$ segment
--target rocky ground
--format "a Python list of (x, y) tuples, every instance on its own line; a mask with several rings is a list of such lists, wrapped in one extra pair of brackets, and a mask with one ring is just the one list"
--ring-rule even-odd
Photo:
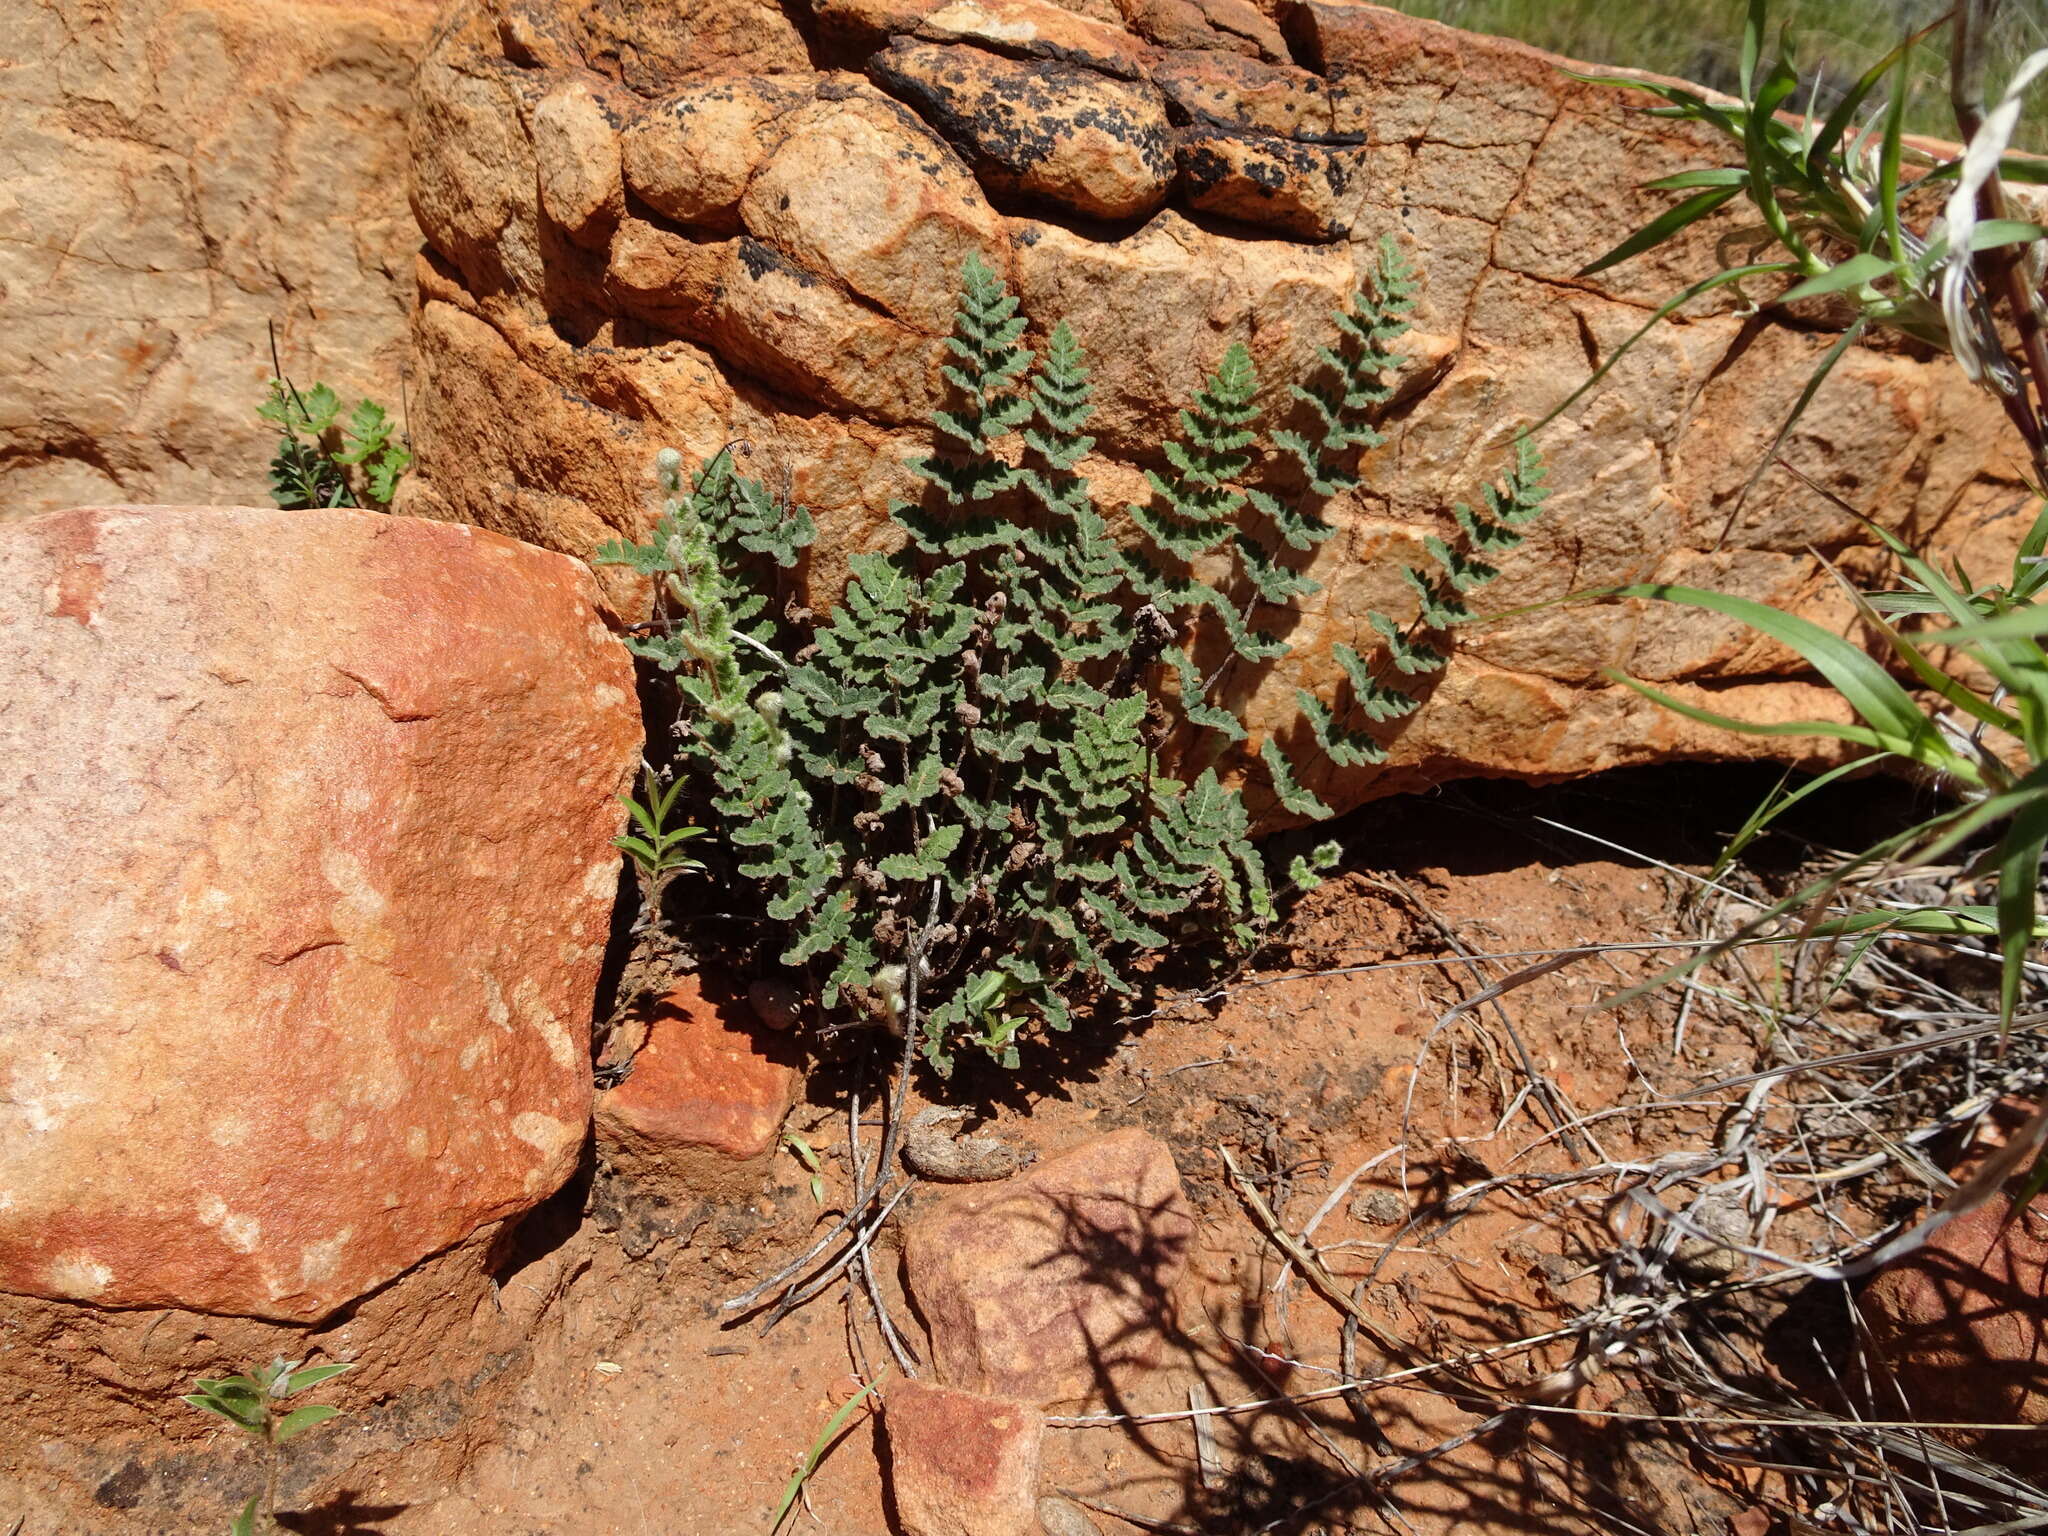
[[(1695, 878), (1760, 781), (1682, 769), (1543, 792), (1486, 787), (1370, 809), (1347, 822), (1348, 872), (1302, 904), (1283, 946), (1210, 1003), (1173, 1005), (1126, 1037), (1095, 1037), (1015, 1080), (965, 1073), (957, 1085), (984, 1103), (980, 1131), (1049, 1160), (1110, 1133), (1144, 1133), (1172, 1151), (1195, 1224), (1158, 1367), (1124, 1379), (1113, 1399), (1061, 1409), (1135, 1416), (1265, 1399), (1330, 1386), (1344, 1350), (1337, 1307), (1293, 1276), (1226, 1171), (1227, 1156), (1294, 1233), (1310, 1222), (1328, 1271), (1392, 1336), (1437, 1359), (1546, 1334), (1602, 1303), (1603, 1269), (1618, 1243), (1654, 1240), (1622, 1211), (1612, 1177), (1546, 1196), (1540, 1180), (1598, 1160), (1646, 1162), (1712, 1148), (1739, 1093), (1649, 1113), (1648, 1098), (1755, 1067), (1759, 1034), (1739, 1010), (1691, 1007), (1677, 1055), (1678, 992), (1607, 1010), (1592, 1006), (1647, 970), (1634, 955), (1597, 956), (1520, 987), (1499, 1016), (1474, 1015), (1432, 1037), (1433, 1022), (1477, 985), (1455, 950), (1494, 955), (1700, 931)], [(794, 1464), (861, 1380), (837, 1286), (768, 1333), (712, 1310), (805, 1246), (847, 1192), (843, 1076), (819, 1074), (787, 1125), (823, 1153), (822, 1205), (787, 1149), (754, 1194), (698, 1210), (690, 1236), (651, 1235), (632, 1184), (598, 1170), (530, 1220), (521, 1261), (499, 1276), (507, 1306), (550, 1300), (531, 1375), (504, 1406), (496, 1440), (448, 1495), (398, 1506), (367, 1490), (343, 1511), (310, 1512), (299, 1530), (382, 1530), (393, 1534), (765, 1532)], [(1763, 1532), (1782, 1487), (1629, 1416), (1669, 1410), (1628, 1373), (1599, 1376), (1552, 1406), (1458, 1441), (1575, 1357), (1569, 1341), (1512, 1353), (1474, 1373), (1487, 1398), (1442, 1381), (1374, 1390), (1355, 1413), (1340, 1397), (1219, 1417), (1205, 1438), (1187, 1420), (1046, 1428), (1039, 1491), (1072, 1501), (1055, 1532), (1322, 1530)], [(816, 1471), (791, 1530), (861, 1536), (894, 1529), (904, 1464), (878, 1416), (859, 1408)], [(1820, 1297), (1782, 1284), (1735, 1297), (1704, 1328), (1744, 1323), (1762, 1376), (1810, 1382), (1793, 1335), (1825, 1318), (1837, 1369), (1853, 1368), (1837, 1287)], [(1897, 1189), (1860, 1187), (1830, 1205), (1785, 1182), (1769, 1243), (1795, 1253), (1833, 1222), (1870, 1230)], [(898, 1318), (916, 1316), (903, 1297), (902, 1239), (968, 1192), (921, 1184), (878, 1241), (877, 1275)], [(1567, 1112), (1621, 1107), (1559, 1139), (1513, 1053), (1524, 1048)], [(1469, 1205), (1451, 1193), (1515, 1172), (1530, 1177)], [(1361, 1375), (1400, 1364), (1369, 1337), (1356, 1342)], [(1886, 784), (1864, 791), (1861, 810), (1896, 807), (1903, 790)], [(1741, 1257), (1699, 1271), (1720, 1279), (1757, 1273)], [(881, 1346), (863, 1317), (857, 1347), (879, 1368)], [(1367, 1492), (1345, 1468), (1395, 1473)], [(1492, 978), (1516, 963), (1474, 962)], [(1618, 855), (1584, 833), (1637, 850)]]

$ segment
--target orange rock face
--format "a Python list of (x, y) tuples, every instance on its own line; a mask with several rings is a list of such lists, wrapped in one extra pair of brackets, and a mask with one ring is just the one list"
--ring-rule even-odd
[(265, 472), (276, 430), (254, 414), (271, 370), (271, 326), (284, 367), (303, 388), (324, 379), (350, 398), (368, 393), (399, 414), (416, 231), (405, 207), (405, 122), (410, 80), (438, 7), (433, 0), (9, 0), (0, 10), (9, 83), (0, 96), (0, 143), (7, 145), (7, 196), (0, 204), (0, 518), (106, 501), (231, 503), (267, 499)]
[(1195, 1226), (1169, 1150), (1142, 1130), (1130, 1129), (1095, 1138), (1022, 1175), (953, 1192), (916, 1220), (906, 1235), (906, 1276), (911, 1295), (929, 1330), (937, 1376), (951, 1386), (1042, 1406), (1100, 1394), (1124, 1372), (1157, 1364), (1173, 1314), (1172, 1291), (1185, 1265)]
[[(1280, 631), (1292, 653), (1236, 681), (1251, 732), (1303, 746), (1295, 691), (1339, 692), (1338, 646), (1376, 652), (1375, 610), (1405, 623), (1416, 604), (1400, 573), (1505, 464), (1513, 430), (1548, 413), (1643, 324), (1647, 309), (1714, 269), (1723, 222), (1585, 280), (1578, 270), (1671, 203), (1642, 183), (1732, 154), (1691, 129), (1643, 116), (1649, 97), (1574, 82), (1540, 52), (1344, 0), (734, 0), (706, 8), (605, 0), (462, 0), (421, 66), (412, 131), (413, 205), (427, 242), (415, 328), (421, 371), (407, 509), (494, 527), (576, 555), (649, 521), (652, 453), (669, 445), (697, 464), (734, 440), (750, 445), (746, 468), (811, 508), (822, 533), (805, 570), (811, 607), (830, 605), (850, 554), (894, 544), (890, 500), (917, 494), (906, 462), (926, 451), (961, 260), (976, 253), (1022, 298), (1035, 346), (1064, 319), (1089, 353), (1096, 410), (1086, 470), (1113, 525), (1144, 488), (1180, 408), (1235, 341), (1250, 347), (1276, 418), (1388, 235), (1420, 269), (1400, 405), (1305, 572), (1323, 586)], [(1654, 331), (1543, 436), (1557, 496), (1479, 605), (1522, 616), (1470, 630), (1424, 708), (1389, 734), (1387, 764), (1340, 769), (1297, 751), (1303, 778), (1334, 807), (1468, 773), (1546, 778), (1671, 757), (1819, 751), (1815, 744), (1739, 738), (1684, 720), (1606, 679), (1618, 667), (1728, 713), (1766, 720), (1837, 716), (1840, 701), (1801, 679), (1796, 657), (1716, 618), (1665, 607), (1539, 607), (1573, 592), (1647, 579), (1717, 586), (1845, 627), (1852, 615), (1813, 548), (1868, 570), (1870, 534), (1783, 474), (1740, 493), (1833, 338), (1771, 312), (1749, 330), (1727, 294)], [(1793, 464), (1882, 523), (1989, 569), (2008, 554), (2023, 499), (2000, 410), (1943, 363), (1861, 346), (1848, 352), (1785, 445)], [(628, 574), (601, 575), (622, 604), (641, 601)]]
[(0, 1038), (0, 1290), (114, 1307), (167, 1307), (311, 1322), (553, 1191), (572, 1169), (589, 1123), (589, 1012), (617, 880), (618, 803), (641, 746), (629, 664), (601, 619), (591, 578), (576, 562), (475, 529), (349, 512), (120, 506), (51, 514), (6, 526), (0, 551), (0, 971), (11, 980)]

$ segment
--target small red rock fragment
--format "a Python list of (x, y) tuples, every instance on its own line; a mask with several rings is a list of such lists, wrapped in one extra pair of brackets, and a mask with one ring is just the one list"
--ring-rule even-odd
[(884, 1409), (891, 1483), (898, 1519), (905, 1536), (1037, 1536), (1036, 1497), (1043, 1427), (1041, 1416), (1027, 1405), (914, 1380), (902, 1380), (887, 1388)]
[(2001, 1195), (1939, 1229), (1923, 1248), (1885, 1267), (1859, 1299), (1877, 1348), (1917, 1416), (1925, 1420), (2043, 1426), (2041, 1433), (1952, 1431), (1947, 1437), (2019, 1470), (2037, 1469), (2048, 1450), (2048, 1210), (2038, 1205), (2012, 1219), (2010, 1201)]
[(779, 1031), (792, 1029), (802, 1021), (803, 997), (800, 991), (789, 982), (774, 978), (762, 978), (751, 983), (748, 989), (748, 1000), (758, 1021), (765, 1027)]
[(600, 1149), (613, 1169), (635, 1177), (678, 1178), (696, 1193), (706, 1193), (772, 1151), (784, 1116), (794, 1099), (799, 1077), (790, 1051), (760, 1034), (752, 1005), (725, 979), (696, 975), (686, 978), (659, 1003), (646, 1041), (624, 1082), (598, 1096), (595, 1114)]

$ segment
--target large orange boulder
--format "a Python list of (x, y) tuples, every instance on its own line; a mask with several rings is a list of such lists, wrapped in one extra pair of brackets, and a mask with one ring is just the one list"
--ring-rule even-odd
[(577, 562), (480, 530), (355, 512), (112, 506), (55, 513), (0, 526), (0, 974), (9, 977), (0, 1042), (0, 1291), (111, 1308), (158, 1307), (313, 1322), (552, 1193), (573, 1169), (587, 1133), (591, 1094), (588, 1020), (618, 876), (619, 794), (640, 752), (628, 659), (600, 619), (592, 578)]

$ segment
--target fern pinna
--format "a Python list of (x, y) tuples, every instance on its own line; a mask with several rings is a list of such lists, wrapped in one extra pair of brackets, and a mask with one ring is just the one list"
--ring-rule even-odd
[[(1213, 764), (1248, 732), (1229, 703), (1233, 668), (1270, 666), (1288, 647), (1260, 625), (1318, 588), (1296, 566), (1333, 531), (1323, 508), (1358, 482), (1358, 454), (1380, 443), (1370, 416), (1386, 399), (1414, 289), (1409, 268), (1386, 243), (1372, 285), (1339, 314), (1316, 378), (1293, 388), (1303, 426), (1260, 436), (1256, 373), (1247, 350), (1234, 345), (1185, 411), (1120, 544), (1081, 474), (1092, 407), (1083, 349), (1063, 323), (1034, 355), (1018, 303), (988, 266), (970, 257), (945, 371), (953, 401), (935, 416), (936, 449), (914, 465), (927, 494), (891, 513), (910, 537), (898, 553), (854, 555), (844, 597), (827, 620), (796, 625), (768, 597), (815, 533), (807, 513), (778, 505), (722, 452), (685, 489), (675, 454), (658, 461), (668, 504), (645, 543), (608, 543), (595, 558), (633, 566), (657, 582), (656, 620), (631, 645), (677, 678), (680, 758), (789, 939), (783, 962), (811, 970), (826, 1010), (851, 1006), (921, 1030), (923, 1052), (943, 1072), (965, 1044), (1017, 1065), (1019, 1032), (1035, 1022), (1066, 1030), (1077, 1002), (1133, 992), (1130, 961), (1191, 933), (1247, 946), (1273, 914), (1273, 891), (1242, 800)], [(1342, 766), (1383, 760), (1373, 728), (1415, 708), (1415, 679), (1446, 664), (1445, 631), (1471, 616), (1463, 601), (1542, 504), (1541, 469), (1525, 445), (1516, 470), (1477, 513), (1458, 507), (1458, 541), (1429, 540), (1434, 567), (1408, 572), (1418, 611), (1406, 623), (1370, 616), (1385, 643), (1374, 660), (1336, 648), (1350, 687), (1334, 704), (1301, 694), (1309, 735)], [(1329, 815), (1270, 737), (1260, 749), (1277, 800), (1304, 818)], [(1160, 745), (1180, 726), (1195, 738), (1174, 760), (1207, 765), (1183, 781), (1163, 772)], [(1250, 482), (1275, 456), (1292, 461), (1291, 495)], [(1308, 883), (1336, 854), (1329, 846), (1288, 872)]]

